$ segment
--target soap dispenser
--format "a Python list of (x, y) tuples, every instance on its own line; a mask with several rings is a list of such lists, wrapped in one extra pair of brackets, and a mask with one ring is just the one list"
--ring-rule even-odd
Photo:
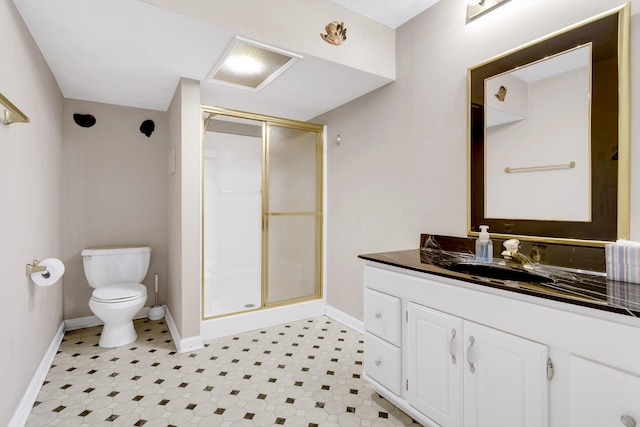
[(484, 263), (491, 263), (493, 258), (493, 244), (487, 231), (489, 227), (486, 225), (481, 225), (480, 227), (481, 231), (479, 237), (476, 241), (476, 261)]

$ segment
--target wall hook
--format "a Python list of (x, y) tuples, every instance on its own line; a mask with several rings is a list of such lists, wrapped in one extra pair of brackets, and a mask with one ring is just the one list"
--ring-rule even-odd
[(338, 147), (341, 143), (341, 138), (340, 134), (338, 134), (335, 139), (335, 142)]

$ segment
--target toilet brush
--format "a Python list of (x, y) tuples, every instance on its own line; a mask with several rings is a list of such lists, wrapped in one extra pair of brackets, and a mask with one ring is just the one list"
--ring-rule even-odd
[(165, 308), (158, 304), (158, 275), (156, 272), (155, 277), (155, 303), (150, 309), (147, 317), (151, 320), (159, 320), (163, 318), (165, 314)]

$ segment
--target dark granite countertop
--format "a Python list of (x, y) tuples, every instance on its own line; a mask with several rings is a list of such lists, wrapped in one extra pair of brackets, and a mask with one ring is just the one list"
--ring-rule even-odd
[[(570, 254), (575, 253), (575, 248), (552, 248), (561, 255), (563, 250), (567, 252), (564, 256), (559, 256), (560, 262), (546, 264), (536, 263), (534, 271), (549, 277), (550, 281), (544, 281), (540, 283), (496, 280), (465, 272), (453, 271), (451, 267), (452, 262), (474, 263), (473, 252), (469, 247), (474, 239), (454, 238), (443, 236), (422, 235), (421, 248), (406, 250), (359, 255), (359, 258), (409, 270), (460, 280), (477, 285), (515, 292), (541, 298), (563, 302), (636, 317), (640, 317), (640, 284), (636, 284), (607, 280), (603, 271), (597, 271), (605, 264), (598, 262), (598, 255), (590, 254), (588, 250), (580, 256), (580, 261), (591, 258), (590, 270), (585, 269), (585, 265), (571, 259)], [(497, 264), (505, 264), (495, 257), (494, 264), (498, 267), (514, 271), (519, 269)], [(495, 248), (503, 242), (494, 242), (494, 255), (500, 248)], [(597, 261), (594, 269), (593, 259)], [(601, 250), (603, 248), (589, 248)], [(437, 241), (436, 247), (432, 244)]]

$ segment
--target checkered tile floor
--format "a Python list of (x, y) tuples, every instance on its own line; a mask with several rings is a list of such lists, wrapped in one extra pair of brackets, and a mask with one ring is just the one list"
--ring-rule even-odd
[(67, 332), (27, 422), (28, 427), (45, 426), (195, 426), (204, 427), (227, 426), (396, 426), (415, 425), (412, 419), (381, 397), (361, 378), (363, 355), (363, 340), (362, 335), (327, 317), (317, 317), (209, 341), (202, 350), (184, 354), (177, 354), (164, 320), (154, 321), (143, 319), (135, 321), (138, 339), (132, 344), (114, 349), (98, 348), (100, 327)]

